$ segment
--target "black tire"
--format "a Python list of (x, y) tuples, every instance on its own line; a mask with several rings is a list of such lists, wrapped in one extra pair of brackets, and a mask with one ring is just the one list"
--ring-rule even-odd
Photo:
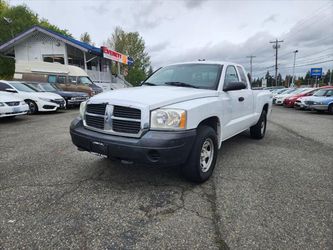
[(331, 114), (333, 114), (333, 104), (330, 104), (328, 108), (328, 112)]
[[(187, 179), (194, 182), (201, 183), (209, 179), (212, 174), (215, 167), (216, 162), (218, 153), (218, 142), (217, 135), (215, 131), (212, 127), (202, 125), (198, 127), (197, 131), (197, 135), (191, 152), (187, 162), (182, 168), (183, 175)], [(206, 150), (204, 151), (211, 155), (209, 156), (202, 157), (203, 151), (202, 150)], [(202, 162), (205, 162), (206, 166), (202, 166)], [(205, 144), (205, 149), (203, 148)]]
[(265, 135), (267, 123), (267, 115), (265, 110), (263, 110), (259, 119), (256, 125), (250, 127), (250, 133), (252, 138), (255, 139), (262, 139)]
[(28, 100), (25, 102), (28, 104), (29, 108), (28, 114), (34, 114), (38, 112), (38, 107), (37, 105), (34, 101)]

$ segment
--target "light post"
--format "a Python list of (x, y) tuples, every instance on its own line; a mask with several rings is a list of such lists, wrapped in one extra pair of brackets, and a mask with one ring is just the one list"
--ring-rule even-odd
[(296, 51), (293, 51), (294, 55), (293, 70), (293, 73), (291, 87), (294, 87), (295, 71), (296, 57), (296, 53), (298, 53), (298, 50), (294, 50)]

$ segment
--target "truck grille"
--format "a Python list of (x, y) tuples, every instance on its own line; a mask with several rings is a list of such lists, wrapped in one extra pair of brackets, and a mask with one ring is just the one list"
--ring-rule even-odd
[[(114, 106), (113, 113), (113, 123), (112, 121), (113, 129), (114, 131), (123, 133), (136, 134), (140, 132), (141, 126), (141, 111), (142, 110), (133, 108), (121, 106)], [(117, 119), (118, 117), (123, 119)]]
[(94, 114), (105, 115), (106, 105), (107, 104), (88, 104), (87, 107), (86, 112), (89, 113)]
[[(121, 106), (117, 105), (113, 106), (113, 111), (112, 116), (109, 124), (107, 121), (105, 113), (106, 113), (106, 104), (88, 104), (86, 109), (85, 120), (87, 126), (103, 130), (108, 131), (112, 134), (112, 132), (117, 133), (136, 135), (140, 134), (141, 128), (141, 110), (139, 109)], [(105, 128), (105, 123), (109, 125)]]
[(85, 119), (87, 125), (91, 127), (93, 127), (99, 129), (104, 129), (104, 117), (97, 116), (93, 116), (86, 114)]
[(4, 102), (9, 106), (18, 106), (20, 102)]
[(113, 130), (116, 132), (127, 133), (132, 134), (136, 134), (140, 132), (141, 127), (141, 123), (139, 122), (130, 121), (118, 120), (114, 119), (113, 122)]
[(133, 108), (120, 106), (114, 106), (113, 116), (118, 117), (134, 119), (141, 119), (141, 110)]

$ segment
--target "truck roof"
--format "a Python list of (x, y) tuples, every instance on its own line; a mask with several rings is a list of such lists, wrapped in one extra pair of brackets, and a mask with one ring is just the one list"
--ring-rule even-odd
[(242, 65), (237, 63), (225, 61), (212, 61), (207, 60), (203, 61), (191, 61), (178, 63), (174, 63), (169, 65), (165, 65), (168, 66), (173, 65), (190, 64), (217, 64), (222, 65), (229, 64), (238, 66), (242, 66)]

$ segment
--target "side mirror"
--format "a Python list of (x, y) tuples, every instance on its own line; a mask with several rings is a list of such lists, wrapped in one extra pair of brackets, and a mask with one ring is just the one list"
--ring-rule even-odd
[(12, 93), (16, 93), (18, 92), (14, 89), (10, 88), (6, 88), (5, 91), (8, 92)]
[(225, 84), (223, 88), (223, 91), (233, 91), (237, 90), (246, 89), (247, 87), (247, 85), (243, 82), (230, 82), (226, 84)]

